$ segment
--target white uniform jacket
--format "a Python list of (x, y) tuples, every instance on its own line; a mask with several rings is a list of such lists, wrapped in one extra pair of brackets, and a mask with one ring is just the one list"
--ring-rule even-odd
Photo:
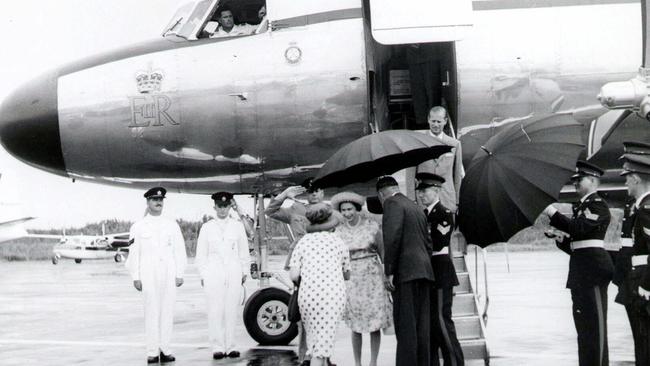
[(248, 242), (244, 226), (240, 221), (229, 216), (225, 219), (214, 219), (207, 222), (201, 227), (198, 239), (195, 262), (197, 265), (201, 278), (208, 281), (218, 275), (217, 273), (225, 271), (230, 275), (239, 275), (238, 280), (249, 271), (250, 261)]
[(125, 264), (133, 280), (145, 280), (162, 266), (168, 267), (172, 265), (176, 278), (183, 278), (187, 262), (185, 243), (179, 226), (174, 219), (163, 216), (147, 216), (133, 224), (130, 230), (130, 238), (133, 242), (129, 249), (129, 255)]

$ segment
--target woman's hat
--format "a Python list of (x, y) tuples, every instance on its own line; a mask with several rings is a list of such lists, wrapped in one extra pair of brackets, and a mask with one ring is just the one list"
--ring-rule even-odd
[(331, 198), (331, 202), (332, 206), (335, 210), (340, 211), (340, 205), (347, 202), (355, 204), (361, 207), (364, 205), (365, 199), (364, 197), (356, 193), (352, 192), (342, 192), (335, 195)]
[(305, 215), (312, 225), (322, 225), (326, 226), (328, 230), (334, 227), (338, 224), (338, 219), (332, 215), (332, 208), (329, 204), (325, 203), (316, 203), (318, 204), (309, 205)]

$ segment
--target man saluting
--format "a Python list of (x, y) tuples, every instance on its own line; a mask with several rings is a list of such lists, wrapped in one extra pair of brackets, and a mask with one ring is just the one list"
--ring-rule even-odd
[(569, 272), (566, 286), (571, 290), (574, 322), (578, 336), (579, 366), (597, 366), (608, 365), (607, 326), (607, 287), (613, 276), (613, 264), (610, 256), (604, 248), (604, 239), (611, 217), (607, 203), (596, 193), (603, 171), (596, 166), (579, 160), (575, 173), (571, 178), (581, 199), (573, 208), (573, 214), (571, 218), (561, 214), (552, 204), (543, 211), (551, 218), (550, 225), (570, 235), (556, 242), (559, 248), (570, 255)]
[(132, 244), (129, 249), (129, 255), (125, 264), (133, 280), (134, 287), (139, 291), (143, 291), (145, 319), (145, 329), (148, 363), (172, 362), (176, 359), (171, 355), (170, 343), (173, 326), (173, 311), (175, 300), (176, 288), (183, 284), (183, 276), (187, 261), (185, 245), (180, 228), (175, 220), (162, 215), (164, 199), (167, 191), (161, 187), (154, 187), (144, 194), (147, 204), (147, 209), (145, 217), (133, 224), (130, 230), (130, 240)]

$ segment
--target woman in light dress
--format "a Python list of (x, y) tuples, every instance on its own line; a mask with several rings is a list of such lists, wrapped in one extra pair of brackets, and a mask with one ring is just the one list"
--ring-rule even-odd
[(350, 251), (351, 265), (350, 281), (347, 282), (347, 305), (344, 319), (352, 332), (352, 342), (356, 366), (361, 366), (362, 333), (370, 333), (371, 353), (370, 366), (376, 366), (381, 337), (381, 329), (387, 328), (392, 325), (392, 305), (389, 299), (389, 294), (385, 286), (385, 278), (382, 262), (383, 250), (382, 233), (378, 223), (361, 210), (365, 200), (364, 197), (352, 192), (342, 192), (332, 197), (332, 206), (341, 213), (344, 218), (343, 223), (338, 225), (335, 232), (345, 243)]

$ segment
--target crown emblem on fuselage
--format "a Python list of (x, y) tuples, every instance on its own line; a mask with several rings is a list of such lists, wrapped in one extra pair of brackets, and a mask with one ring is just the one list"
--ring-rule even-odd
[(154, 70), (150, 65), (148, 71), (138, 71), (135, 77), (137, 85), (138, 92), (145, 94), (155, 92), (159, 92), (161, 89), (162, 80), (164, 79), (164, 73), (160, 70)]

